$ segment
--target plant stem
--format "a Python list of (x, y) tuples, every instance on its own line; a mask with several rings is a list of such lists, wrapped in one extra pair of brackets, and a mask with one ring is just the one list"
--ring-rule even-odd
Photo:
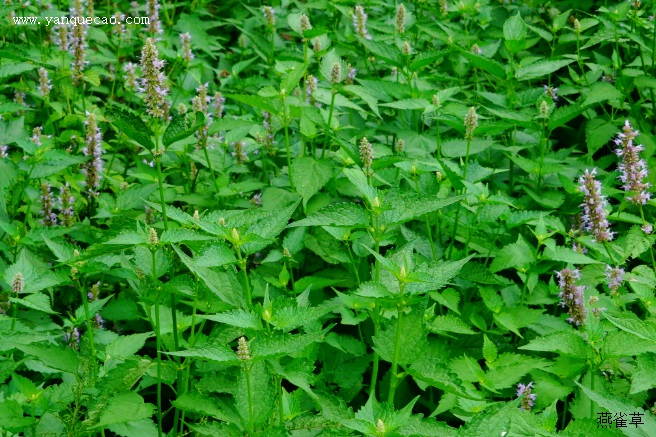
[(325, 135), (324, 142), (322, 150), (321, 158), (324, 158), (330, 135), (331, 125), (332, 118), (333, 114), (336, 91), (333, 86), (331, 93), (331, 101), (329, 109), (329, 116), (327, 122), (326, 134)]
[[(404, 303), (397, 304), (397, 317), (396, 334), (392, 366), (390, 372), (390, 386), (388, 394), (388, 399), (387, 401), (390, 406), (394, 406), (394, 399), (395, 391), (399, 383), (400, 379), (397, 374), (398, 372), (398, 364), (400, 352), (401, 332), (402, 319), (403, 317)], [(405, 284), (403, 281), (400, 285), (400, 299), (403, 299)]]
[(291, 159), (291, 150), (290, 145), (288, 119), (287, 114), (286, 97), (287, 96), (283, 95), (283, 122), (285, 138), (288, 170), (289, 179), (290, 185), (292, 190), (294, 190), (294, 185), (292, 172)]
[[(157, 409), (158, 431), (158, 437), (162, 437), (162, 407), (161, 384), (162, 379), (161, 366), (161, 343), (160, 320), (159, 293), (156, 294), (154, 310), (155, 312), (155, 324), (154, 329), (156, 338), (157, 372)], [(156, 271), (156, 254), (155, 250), (151, 250), (152, 258), (152, 271), (151, 275), (154, 282), (157, 282)]]
[(159, 134), (156, 135), (155, 153), (153, 157), (155, 159), (158, 177), (158, 182), (160, 194), (160, 200), (162, 211), (164, 227), (165, 230), (168, 230), (168, 220), (166, 210), (166, 204), (165, 200), (163, 183), (163, 179), (160, 160), (159, 147)]

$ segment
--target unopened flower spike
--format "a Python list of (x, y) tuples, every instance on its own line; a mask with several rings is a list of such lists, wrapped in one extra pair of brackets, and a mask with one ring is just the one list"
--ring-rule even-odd
[(249, 346), (245, 337), (241, 336), (238, 340), (237, 356), (240, 361), (248, 361), (252, 359), (252, 357), (250, 351)]
[(263, 5), (262, 10), (265, 20), (265, 22), (268, 27), (274, 27), (275, 25), (275, 12), (273, 8), (269, 6), (264, 6)]
[(363, 164), (363, 170), (366, 176), (371, 176), (373, 173), (372, 165), (373, 161), (373, 150), (371, 145), (365, 136), (360, 141), (359, 147), (360, 157)]
[(179, 34), (181, 40), (182, 46), (182, 57), (185, 62), (189, 62), (194, 59), (194, 55), (191, 50), (191, 36), (188, 32)]
[(331, 84), (336, 84), (340, 82), (341, 82), (342, 70), (341, 64), (338, 62), (334, 62), (330, 70), (330, 80)]
[(465, 139), (473, 139), (473, 135), (474, 131), (478, 125), (478, 116), (475, 107), (470, 107), (468, 112), (465, 117), (464, 121), (465, 129)]
[(299, 19), (299, 27), (302, 35), (305, 31), (307, 31), (313, 29), (309, 19), (309, 17), (305, 14), (301, 14), (300, 18)]
[(400, 4), (397, 8), (396, 12), (395, 23), (396, 32), (400, 34), (404, 34), (405, 32), (406, 9), (407, 8), (403, 5), (405, 4)]
[(151, 246), (156, 246), (159, 242), (159, 238), (157, 232), (154, 228), (150, 227), (149, 230), (148, 244)]
[(25, 285), (24, 278), (21, 272), (17, 272), (14, 276), (12, 280), (12, 292), (16, 294), (19, 294), (23, 292)]

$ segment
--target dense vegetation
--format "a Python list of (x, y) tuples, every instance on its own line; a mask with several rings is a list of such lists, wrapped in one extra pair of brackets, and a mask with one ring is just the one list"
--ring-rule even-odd
[[(246, 436), (646, 436), (656, 436), (656, 294), (654, 169), (656, 96), (656, 32), (653, 2), (438, 0), (398, 2), (286, 1), (265, 5), (252, 1), (83, 2), (7, 1), (0, 8), (0, 387), (0, 436)], [(116, 25), (87, 23), (83, 17), (115, 18)], [(147, 24), (125, 24), (129, 16), (150, 18)], [(40, 24), (20, 24), (22, 17), (38, 17)]]

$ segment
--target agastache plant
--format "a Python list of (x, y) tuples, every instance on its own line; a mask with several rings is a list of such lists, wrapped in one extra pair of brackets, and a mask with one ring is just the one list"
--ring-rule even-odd
[(648, 175), (647, 166), (645, 160), (640, 158), (639, 153), (644, 150), (643, 145), (634, 145), (634, 139), (638, 136), (639, 132), (633, 129), (627, 119), (621, 131), (614, 141), (618, 147), (614, 152), (623, 159), (619, 166), (620, 174), (619, 179), (622, 181), (624, 190), (632, 195), (627, 197), (627, 200), (635, 204), (645, 205), (652, 195), (646, 190), (650, 187), (650, 183), (644, 182)]
[(606, 197), (601, 195), (601, 182), (595, 179), (596, 173), (596, 168), (591, 171), (586, 169), (584, 174), (579, 179), (580, 184), (579, 189), (584, 195), (584, 201), (582, 205), (583, 211), (581, 216), (582, 228), (586, 231), (590, 232), (596, 242), (605, 242), (612, 241), (614, 233), (609, 230), (609, 223), (606, 217), (606, 212), (604, 208), (607, 204)]
[(169, 105), (165, 98), (169, 91), (169, 89), (166, 83), (167, 79), (163, 72), (161, 71), (164, 66), (165, 62), (159, 59), (159, 52), (152, 38), (148, 38), (141, 52), (141, 67), (143, 76), (140, 80), (140, 86), (139, 90), (147, 106), (147, 112), (152, 116), (158, 118), (164, 118), (169, 113)]
[(198, 129), (196, 135), (198, 139), (197, 149), (200, 150), (205, 147), (206, 147), (208, 135), (208, 127), (212, 121), (212, 117), (208, 110), (211, 98), (208, 94), (208, 83), (202, 84), (196, 88), (197, 94), (192, 100), (192, 106), (193, 110), (203, 113), (208, 122)]
[(373, 149), (370, 143), (366, 137), (363, 137), (360, 142), (359, 147), (360, 157), (363, 164), (363, 170), (366, 176), (371, 176), (373, 173), (372, 165), (373, 161)]
[(63, 187), (60, 188), (60, 195), (58, 199), (58, 203), (62, 224), (63, 226), (67, 227), (71, 227), (73, 224), (75, 211), (74, 210), (74, 205), (75, 199), (72, 195), (70, 186), (67, 182)]

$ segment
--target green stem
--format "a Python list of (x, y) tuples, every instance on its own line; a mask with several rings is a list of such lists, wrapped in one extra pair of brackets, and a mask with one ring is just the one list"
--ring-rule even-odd
[(252, 305), (251, 289), (249, 281), (247, 269), (246, 265), (246, 261), (242, 256), (240, 248), (236, 246), (236, 251), (239, 263), (243, 277), (244, 283), (246, 290), (246, 294), (248, 306), (251, 307)]
[(160, 196), (160, 200), (162, 211), (164, 227), (165, 230), (168, 230), (168, 220), (166, 210), (166, 204), (165, 200), (163, 183), (163, 179), (160, 160), (159, 149), (159, 137), (158, 135), (156, 141), (155, 154), (154, 158), (156, 162), (157, 171), (158, 175), (158, 181)]
[[(156, 338), (157, 360), (157, 409), (158, 431), (158, 437), (162, 437), (162, 401), (161, 390), (162, 386), (161, 351), (160, 315), (159, 300), (159, 292), (156, 297), (154, 309), (155, 311), (155, 318), (154, 329)], [(151, 275), (154, 281), (157, 282), (156, 273), (156, 254), (155, 250), (151, 250), (152, 258), (152, 271)]]
[[(394, 400), (395, 392), (400, 380), (397, 374), (398, 372), (398, 365), (400, 352), (401, 334), (401, 327), (404, 307), (403, 302), (397, 306), (398, 317), (397, 315), (396, 335), (393, 358), (390, 377), (390, 386), (388, 394), (388, 399), (387, 401), (390, 406), (394, 406)], [(401, 283), (401, 294), (400, 298), (403, 299), (404, 288), (405, 284)]]
[[(655, 273), (656, 273), (656, 260), (654, 256), (654, 250), (653, 245), (652, 245), (649, 250), (651, 258), (652, 263), (652, 267)], [(640, 205), (640, 211), (641, 217), (643, 224), (643, 228), (646, 224), (646, 220), (645, 222), (643, 207), (641, 203)]]
[(287, 96), (283, 95), (283, 122), (285, 138), (288, 170), (289, 179), (290, 185), (292, 190), (294, 190), (294, 185), (292, 172), (291, 159), (291, 151), (289, 135), (289, 119), (287, 115), (286, 97)]
[(334, 106), (336, 91), (333, 86), (331, 93), (331, 101), (329, 109), (329, 116), (327, 121), (327, 125), (321, 157), (324, 158), (330, 135), (331, 127), (331, 123), (333, 114)]
[(95, 380), (96, 372), (96, 362), (95, 345), (93, 329), (91, 322), (91, 316), (90, 314), (87, 295), (82, 284), (79, 284), (79, 290), (80, 290), (84, 308), (86, 320), (89, 343), (90, 355), (92, 370)]
[(244, 369), (247, 387), (248, 406), (249, 410), (249, 422), (248, 426), (250, 431), (254, 431), (254, 413), (252, 397), (250, 378), (250, 370), (245, 363), (243, 369)]

